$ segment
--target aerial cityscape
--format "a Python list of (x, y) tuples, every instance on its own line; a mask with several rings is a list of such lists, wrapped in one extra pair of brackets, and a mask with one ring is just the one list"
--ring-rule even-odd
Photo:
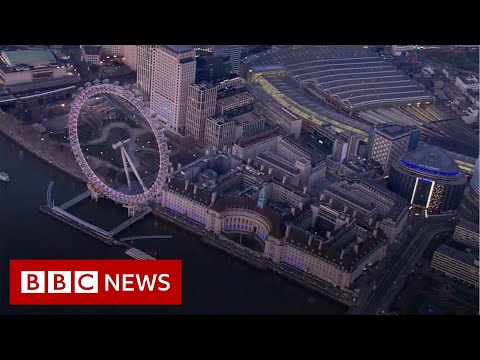
[(11, 259), (182, 259), (183, 301), (179, 306), (133, 306), (87, 307), (77, 306), (21, 307), (9, 305), (9, 272), (0, 273), (0, 314), (281, 314), (362, 315), (479, 315), (479, 45), (476, 45), (0, 45), (0, 256), (0, 262), (6, 270)]

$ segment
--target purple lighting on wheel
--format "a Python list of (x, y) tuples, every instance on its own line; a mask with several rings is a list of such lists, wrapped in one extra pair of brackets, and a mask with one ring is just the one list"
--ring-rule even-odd
[[(158, 190), (164, 185), (168, 172), (168, 162), (169, 164), (167, 143), (160, 123), (152, 117), (148, 108), (146, 108), (142, 100), (137, 99), (133, 93), (120, 86), (106, 83), (90, 86), (86, 86), (76, 97), (70, 108), (68, 125), (69, 135), (73, 153), (82, 171), (90, 183), (94, 184), (105, 196), (116, 202), (131, 205), (138, 205), (144, 203), (155, 196)], [(78, 136), (78, 117), (81, 109), (86, 100), (93, 96), (105, 93), (116, 95), (126, 100), (130, 103), (141, 113), (148, 123), (156, 138), (159, 151), (159, 169), (157, 177), (151, 187), (141, 194), (133, 195), (128, 195), (112, 189), (101, 180), (94, 172), (87, 163), (81, 148)]]

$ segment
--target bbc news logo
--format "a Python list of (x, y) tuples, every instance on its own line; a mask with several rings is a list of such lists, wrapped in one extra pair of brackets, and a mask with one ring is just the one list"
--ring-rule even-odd
[(10, 260), (10, 305), (181, 305), (182, 299), (181, 260)]

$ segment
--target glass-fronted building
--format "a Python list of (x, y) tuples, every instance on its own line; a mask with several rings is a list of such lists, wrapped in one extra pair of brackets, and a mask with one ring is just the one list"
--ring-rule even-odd
[(427, 145), (410, 152), (393, 162), (389, 173), (388, 188), (403, 197), (413, 205), (428, 209), (443, 211), (455, 209), (459, 206), (462, 200), (464, 191), (467, 181), (466, 176), (444, 150), (436, 146)]

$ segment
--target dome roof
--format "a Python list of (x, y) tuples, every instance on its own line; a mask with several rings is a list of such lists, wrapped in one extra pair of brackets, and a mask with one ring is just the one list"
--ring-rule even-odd
[(445, 150), (437, 146), (430, 145), (426, 145), (408, 153), (401, 157), (400, 162), (405, 165), (416, 169), (428, 173), (446, 176), (453, 176), (458, 175), (462, 172), (457, 165), (449, 156)]

